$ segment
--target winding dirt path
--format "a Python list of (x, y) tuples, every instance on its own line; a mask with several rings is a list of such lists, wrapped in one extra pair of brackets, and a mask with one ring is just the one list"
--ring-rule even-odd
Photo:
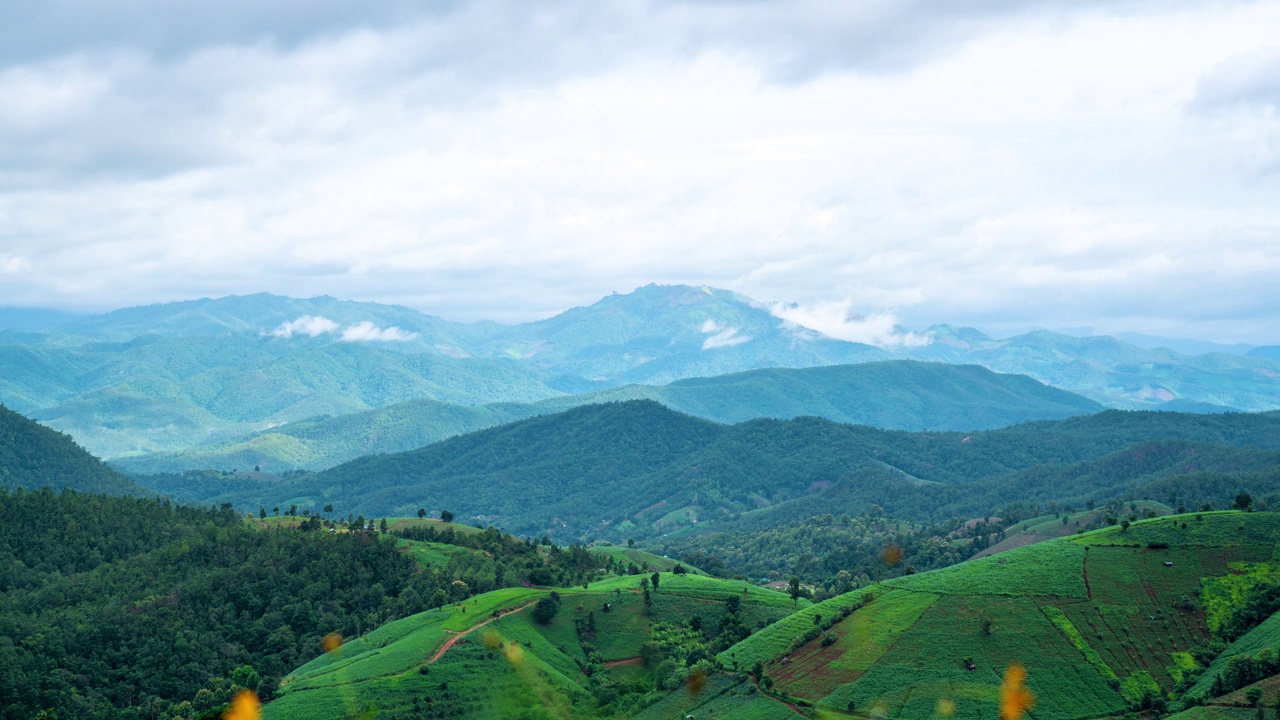
[(509, 614), (520, 612), (536, 603), (538, 601), (532, 601), (519, 607), (499, 612), (497, 616), (492, 616), (482, 622), (451, 636), (441, 648), (440, 648), (427, 660), (425, 664), (431, 664), (435, 662), (446, 652), (464, 637), (469, 634), (482, 627)]

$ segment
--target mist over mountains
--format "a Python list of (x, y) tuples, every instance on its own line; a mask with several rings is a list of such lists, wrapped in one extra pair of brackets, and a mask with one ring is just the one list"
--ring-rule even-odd
[[(505, 403), (578, 405), (570, 397), (593, 392), (608, 400), (653, 396), (651, 391), (614, 389), (774, 368), (806, 368), (896, 360), (912, 360), (983, 366), (998, 373), (1017, 373), (1115, 409), (1160, 409), (1264, 411), (1280, 407), (1280, 361), (1261, 348), (1242, 354), (1185, 355), (1165, 348), (1143, 348), (1109, 337), (1075, 337), (1041, 330), (999, 340), (974, 329), (939, 325), (911, 332), (912, 342), (885, 342), (883, 347), (832, 338), (776, 316), (775, 310), (733, 292), (702, 287), (650, 285), (535, 322), (514, 325), (452, 322), (403, 307), (322, 297), (299, 299), (259, 294), (127, 308), (97, 316), (65, 318), (30, 313), (24, 329), (0, 331), (0, 402), (70, 435), (95, 454), (112, 459), (243, 441), (276, 427), (324, 416), (340, 417), (418, 400), (471, 408)], [(843, 415), (817, 403), (793, 403), (786, 412), (898, 427), (957, 427), (902, 417), (890, 420)], [(671, 403), (693, 413), (716, 419), (716, 413)], [(1043, 417), (1034, 415), (1000, 417), (1002, 423)], [(507, 420), (537, 412), (516, 411), (495, 419)], [(445, 435), (476, 428), (464, 422)]]

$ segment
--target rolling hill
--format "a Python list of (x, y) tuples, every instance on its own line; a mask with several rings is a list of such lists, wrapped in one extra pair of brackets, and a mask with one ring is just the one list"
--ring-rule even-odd
[(757, 418), (789, 418), (811, 416), (890, 429), (981, 430), (1033, 420), (1059, 419), (1103, 410), (1097, 403), (1021, 376), (1001, 375), (979, 367), (905, 361), (890, 361), (803, 369), (765, 369), (708, 378), (687, 379), (661, 386), (638, 385), (550, 399), (530, 404), (498, 403), (482, 406), (463, 406), (428, 400), (413, 400), (361, 413), (289, 423), (242, 438), (203, 444), (177, 453), (158, 453), (118, 458), (113, 463), (126, 471), (141, 473), (174, 472), (199, 468), (235, 469), (259, 466), (277, 472), (299, 469), (321, 470), (365, 455), (412, 450), (452, 436), (588, 404), (641, 399), (652, 400), (683, 413), (723, 423), (734, 423)]
[[(1280, 514), (1205, 513), (1173, 516), (1053, 540), (940, 570), (896, 577), (812, 605), (739, 582), (662, 573), (658, 590), (643, 589), (634, 577), (612, 577), (570, 589), (541, 588), (501, 590), (387, 624), (292, 671), (281, 684), (278, 698), (263, 708), (266, 720), (343, 718), (367, 708), (386, 718), (435, 717), (482, 718), (701, 717), (780, 720), (802, 714), (821, 717), (919, 718), (940, 714), (965, 720), (998, 716), (1003, 684), (1024, 682), (1034, 701), (1031, 717), (1072, 720), (1170, 708), (1205, 699), (1198, 693), (1236, 659), (1276, 645), (1276, 619), (1267, 620), (1221, 651), (1207, 647), (1218, 637), (1214, 618), (1243, 606), (1222, 600), (1226, 586), (1246, 590), (1266, 584), (1280, 530)], [(544, 602), (559, 608), (549, 616), (535, 612)]]
[[(129, 308), (49, 326), (38, 332), (0, 331), (0, 401), (71, 435), (95, 453), (108, 459), (141, 453), (170, 452), (265, 431), (276, 425), (318, 416), (356, 413), (418, 398), (454, 404), (526, 403), (636, 384), (651, 385), (771, 368), (804, 368), (906, 359), (984, 366), (1000, 373), (1021, 374), (1111, 407), (1151, 409), (1174, 399), (1256, 412), (1280, 408), (1280, 364), (1262, 348), (1245, 355), (1218, 353), (1183, 355), (1168, 349), (1136, 347), (1108, 337), (1079, 338), (1042, 331), (997, 340), (973, 329), (938, 325), (915, 334), (928, 342), (878, 347), (834, 339), (781, 320), (766, 306), (732, 292), (704, 287), (650, 285), (539, 321), (515, 325), (451, 322), (402, 307), (327, 298), (294, 299), (262, 294)], [(954, 427), (924, 423), (913, 425), (901, 418), (906, 427)]]
[(452, 509), (460, 519), (496, 524), (512, 532), (575, 539), (642, 537), (716, 525), (747, 530), (834, 512), (857, 514), (878, 503), (892, 516), (907, 519), (988, 513), (1008, 503), (1057, 501), (1078, 504), (1141, 492), (1172, 505), (1229, 502), (1239, 486), (1262, 497), (1280, 490), (1276, 457), (1280, 442), (1280, 414), (1207, 415), (1118, 411), (971, 433), (914, 433), (840, 424), (816, 418), (764, 419), (726, 426), (678, 413), (651, 400), (585, 406), (452, 438), (415, 451), (363, 458), (319, 473), (258, 482), (246, 480), (230, 493), (189, 482), (177, 496), (189, 502), (234, 502), (247, 507), (296, 504), (313, 509), (332, 501), (342, 514), (403, 515), (419, 507)]
[(47, 487), (57, 490), (64, 489), (95, 493), (147, 495), (151, 492), (134, 483), (87, 453), (68, 436), (45, 427), (0, 405), (0, 488), (36, 490)]

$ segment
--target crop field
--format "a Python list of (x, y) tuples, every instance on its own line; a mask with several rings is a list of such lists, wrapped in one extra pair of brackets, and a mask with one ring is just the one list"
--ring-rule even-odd
[[(280, 698), (268, 705), (267, 719), (345, 717), (378, 704), (377, 717), (517, 717), (522, 708), (590, 702), (577, 661), (585, 660), (574, 620), (593, 614), (596, 630), (589, 640), (607, 661), (637, 658), (654, 622), (688, 623), (696, 615), (709, 632), (718, 627), (726, 611), (724, 601), (729, 597), (740, 598), (743, 620), (753, 626), (769, 624), (792, 612), (791, 600), (780, 593), (737, 583), (696, 576), (681, 578), (665, 574), (647, 609), (641, 593), (635, 591), (636, 577), (616, 578), (592, 584), (589, 590), (561, 589), (561, 609), (548, 625), (534, 623), (529, 612), (512, 612), (494, 620), (493, 613), (521, 608), (550, 592), (544, 589), (507, 588), (392, 622), (302, 666), (284, 680)], [(756, 698), (726, 698), (737, 718), (773, 717), (748, 708)], [(466, 633), (438, 659), (432, 659), (459, 633)], [(620, 668), (620, 672), (644, 677), (643, 668)], [(768, 699), (760, 708), (786, 707)]]
[(440, 568), (448, 567), (452, 558), (457, 555), (472, 554), (480, 552), (472, 549), (441, 543), (398, 539), (396, 543), (398, 548), (412, 557), (423, 568), (433, 567)]
[(789, 656), (789, 660), (772, 666), (769, 671), (780, 689), (792, 696), (815, 702), (828, 695), (838, 687), (857, 680), (879, 660), (902, 634), (908, 631), (925, 611), (938, 599), (937, 595), (900, 590), (891, 590), (853, 613), (830, 629), (837, 639), (835, 643), (824, 647), (821, 638), (811, 641)]
[[(1068, 514), (1066, 524), (1060, 516), (1046, 515), (1022, 521), (1006, 529), (1006, 539), (979, 552), (974, 558), (981, 558), (1008, 550), (1075, 534), (1079, 528), (1088, 526), (1104, 517), (1107, 511), (1101, 507), (1097, 509)], [(1174, 513), (1173, 509), (1162, 503), (1151, 501), (1136, 501), (1137, 512), (1144, 514), (1149, 510), (1161, 517)]]
[(419, 665), (445, 643), (450, 633), (461, 632), (487, 619), (492, 612), (517, 607), (546, 593), (525, 589), (504, 589), (473, 598), (467, 602), (421, 613), (387, 624), (362, 637), (345, 642), (339, 650), (321, 656), (302, 666), (284, 680), (282, 690), (291, 691), (348, 683), (404, 672)]
[(1262, 692), (1261, 704), (1269, 708), (1274, 708), (1280, 697), (1280, 674), (1251, 684), (1214, 700), (1213, 705), (1233, 705), (1243, 707), (1249, 707), (1247, 695), (1250, 689), (1256, 689)]
[[(1122, 710), (1125, 703), (1107, 684), (1105, 678), (1084, 660), (1072, 643), (1048, 620), (1031, 598), (944, 595), (937, 599), (870, 669), (854, 682), (842, 686), (822, 700), (820, 705), (846, 711), (850, 703), (863, 713), (878, 708), (891, 718), (932, 717), (937, 701), (945, 698), (955, 703), (955, 718), (976, 720), (998, 716), (998, 688), (1006, 668), (1015, 662), (1027, 667), (1029, 687), (1038, 695), (1035, 718), (1074, 718), (1104, 715)], [(984, 620), (992, 621), (987, 632)]]
[(768, 626), (718, 655), (718, 659), (727, 666), (748, 669), (756, 662), (768, 663), (784, 654), (798, 638), (813, 627), (813, 616), (833, 617), (842, 607), (860, 605), (864, 596), (870, 596), (884, 590), (866, 588), (847, 593), (801, 609)]
[(559, 709), (562, 714), (570, 710), (574, 701), (588, 701), (586, 693), (521, 645), (497, 639), (488, 644), (469, 637), (422, 673), (415, 669), (401, 673), (373, 678), (365, 682), (333, 685), (311, 690), (289, 692), (263, 708), (264, 720), (338, 720), (369, 712), (379, 719), (396, 720), (423, 717), (520, 718), (532, 707)]
[(1199, 706), (1190, 708), (1177, 714), (1168, 716), (1167, 720), (1256, 720), (1257, 715), (1254, 709), (1242, 709), (1222, 707)]
[(749, 682), (740, 682), (723, 674), (709, 677), (699, 692), (686, 688), (668, 695), (635, 716), (636, 720), (667, 720), (691, 715), (697, 718), (715, 718), (719, 720), (796, 720), (799, 716), (787, 706), (762, 694)]
[(1164, 543), (1171, 546), (1197, 546), (1202, 547), (1249, 546), (1251, 556), (1240, 559), (1262, 561), (1271, 560), (1270, 550), (1280, 541), (1280, 513), (1245, 513), (1234, 511), (1220, 511), (1189, 514), (1135, 522), (1126, 530), (1114, 527), (1086, 533), (1072, 541), (1084, 545), (1145, 545)]
[[(607, 545), (589, 547), (590, 552), (607, 555), (620, 561), (633, 563), (639, 567), (643, 567), (646, 562), (653, 571), (670, 572), (679, 562), (669, 558), (642, 550), (624, 546)], [(687, 564), (683, 564), (689, 573), (700, 575), (707, 575), (701, 570)]]
[[(1199, 593), (1200, 578), (1226, 572), (1226, 564), (1222, 550), (1203, 548), (1155, 549), (1095, 546), (1089, 549), (1086, 567), (1092, 599), (1083, 602), (1058, 605), (1090, 646), (1120, 678), (1145, 671), (1164, 689), (1171, 690), (1176, 683), (1172, 670), (1173, 653), (1186, 651), (1204, 642), (1207, 636), (1203, 613), (1187, 603)], [(1164, 562), (1173, 562), (1173, 567), (1165, 567)]]
[(1064, 540), (1054, 540), (1022, 548), (1014, 553), (972, 560), (931, 572), (900, 577), (884, 582), (887, 586), (940, 594), (1035, 596), (1049, 596), (1067, 598), (1087, 598), (1087, 591), (1083, 577), (1084, 549)]

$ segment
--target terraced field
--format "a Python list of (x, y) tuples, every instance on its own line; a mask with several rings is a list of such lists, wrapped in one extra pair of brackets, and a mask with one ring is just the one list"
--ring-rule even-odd
[(441, 717), (525, 717), (529, 707), (561, 709), (555, 716), (577, 717), (583, 704), (592, 704), (583, 667), (587, 660), (578, 627), (590, 617), (595, 629), (588, 640), (603, 661), (633, 667), (656, 622), (689, 625), (696, 617), (703, 628), (716, 628), (722, 622), (730, 596), (738, 603), (741, 621), (753, 627), (768, 625), (794, 611), (792, 600), (782, 593), (740, 583), (692, 575), (683, 577), (665, 574), (647, 607), (635, 576), (614, 577), (582, 588), (560, 590), (560, 611), (546, 624), (534, 622), (528, 607), (551, 592), (543, 589), (506, 589), (480, 595), (460, 603), (393, 622), (299, 668), (282, 685), (280, 698), (266, 706), (263, 718), (341, 719), (375, 708), (379, 718)]
[[(1027, 686), (1037, 697), (1032, 720), (1070, 720), (1117, 716), (1166, 697), (1188, 673), (1200, 672), (1190, 651), (1208, 640), (1211, 618), (1239, 600), (1250, 583), (1280, 578), (1280, 565), (1272, 561), (1280, 541), (1280, 515), (1270, 513), (1207, 513), (1160, 518), (1047, 541), (941, 570), (896, 578), (815, 604), (739, 581), (664, 573), (646, 605), (639, 576), (621, 575), (560, 592), (560, 612), (547, 623), (534, 622), (528, 607), (551, 591), (509, 588), (389, 624), (295, 670), (263, 716), (270, 720), (345, 718), (373, 710), (378, 718), (534, 718), (635, 717), (647, 720), (709, 716), (724, 720), (783, 720), (803, 712), (821, 717), (929, 718), (943, 706), (958, 720), (999, 717), (999, 685), (1011, 664), (1027, 668)], [(731, 605), (740, 607), (734, 617), (755, 634), (716, 655), (722, 669), (661, 691), (654, 668), (644, 664), (645, 644), (662, 633), (721, 627)], [(1237, 657), (1280, 648), (1279, 615), (1241, 638), (1205, 670), (1190, 693), (1202, 692)], [(598, 693), (602, 676), (641, 695), (623, 712), (601, 706)], [(1187, 711), (1181, 720), (1249, 720), (1243, 711), (1219, 705)], [(1266, 697), (1280, 697), (1280, 683), (1274, 678), (1256, 684)], [(760, 685), (745, 676), (759, 662), (764, 667)], [(1216, 702), (1240, 702), (1244, 688)], [(426, 556), (441, 549), (427, 546), (408, 549)]]
[[(889, 580), (875, 598), (797, 649), (789, 645), (822, 606), (797, 614), (722, 654), (744, 661), (764, 660), (768, 674), (784, 694), (831, 710), (869, 712), (892, 718), (930, 717), (941, 699), (954, 704), (956, 718), (995, 718), (999, 683), (1009, 664), (1026, 666), (1029, 687), (1038, 697), (1034, 718), (1084, 718), (1116, 714), (1172, 689), (1194, 663), (1186, 652), (1209, 639), (1201, 595), (1203, 578), (1221, 578), (1245, 571), (1239, 563), (1269, 561), (1280, 537), (1280, 516), (1275, 514), (1207, 513), (1139, 522), (1124, 530), (1118, 527), (1044, 542), (941, 570)], [(837, 597), (829, 608), (847, 602)]]

